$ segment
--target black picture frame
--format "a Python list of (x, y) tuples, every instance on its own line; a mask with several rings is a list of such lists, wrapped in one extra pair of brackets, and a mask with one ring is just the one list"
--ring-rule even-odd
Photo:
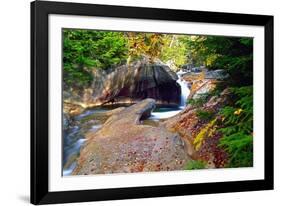
[[(35, 1), (31, 3), (31, 184), (31, 203), (36, 204), (65, 203), (71, 202), (92, 201), (138, 198), (201, 194), (233, 192), (261, 190), (268, 190), (273, 189), (273, 125), (273, 16), (241, 14), (178, 10), (116, 6), (71, 3), (55, 2)], [(265, 142), (264, 147), (265, 155), (264, 180), (238, 181), (210, 183), (172, 185), (125, 188), (70, 191), (49, 192), (48, 187), (48, 137), (49, 133), (48, 128), (49, 123), (48, 96), (48, 23), (48, 14), (78, 15), (142, 19), (199, 22), (263, 26), (265, 29), (265, 66), (264, 64), (265, 74), (264, 78), (265, 84)]]

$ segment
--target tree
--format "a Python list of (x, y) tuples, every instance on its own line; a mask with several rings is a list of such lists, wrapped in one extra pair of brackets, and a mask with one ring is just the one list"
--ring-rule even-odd
[(145, 33), (129, 32), (127, 33), (128, 43), (128, 54), (129, 52), (127, 63), (129, 64), (132, 60), (140, 57), (143, 55), (148, 57), (151, 62), (154, 62), (156, 58), (160, 57), (161, 50), (164, 44), (164, 36), (163, 34), (153, 33)]
[(127, 57), (127, 41), (125, 37), (123, 32), (113, 32), (101, 31), (87, 30), (67, 29), (63, 29), (63, 57), (64, 73), (63, 77), (65, 82), (67, 86), (78, 87), (78, 88), (83, 87), (89, 85), (92, 79), (91, 72), (92, 68), (107, 69), (115, 66), (122, 63)]
[(251, 85), (253, 80), (252, 81), (253, 71), (253, 38), (237, 37), (208, 36), (191, 36), (185, 39), (187, 49), (190, 53), (191, 58), (198, 66), (203, 64), (204, 65), (211, 69), (224, 69), (230, 74), (231, 80), (232, 85)]
[(160, 57), (161, 60), (166, 63), (169, 61), (171, 61), (178, 67), (179, 67), (187, 62), (187, 49), (184, 39), (185, 41), (186, 36), (182, 35), (170, 35), (166, 34), (163, 39), (164, 41), (164, 45), (163, 45)]

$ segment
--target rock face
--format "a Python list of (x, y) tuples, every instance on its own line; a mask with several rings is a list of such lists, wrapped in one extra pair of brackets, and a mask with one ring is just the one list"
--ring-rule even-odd
[(229, 76), (228, 72), (227, 74), (225, 70), (219, 69), (217, 70), (215, 70), (207, 71), (205, 77), (207, 79), (212, 79), (223, 80), (228, 78)]
[(178, 170), (183, 169), (186, 164), (190, 159), (185, 142), (175, 133), (169, 132), (164, 126), (156, 127), (141, 124), (142, 120), (148, 117), (155, 106), (155, 101), (152, 99), (146, 99), (132, 106), (125, 108), (114, 114), (107, 120), (99, 131), (95, 132), (90, 132), (86, 135), (87, 139), (85, 147), (80, 151), (80, 155), (77, 166), (73, 172), (76, 175), (100, 174), (107, 173), (124, 173), (129, 172)]
[(99, 105), (106, 103), (135, 103), (146, 98), (151, 98), (155, 99), (157, 104), (179, 105), (181, 91), (179, 86), (176, 81), (178, 78), (176, 74), (166, 65), (159, 62), (152, 64), (145, 59), (134, 62), (129, 65), (125, 65), (112, 69), (112, 71), (106, 71), (95, 69), (93, 69), (93, 73), (94, 79), (91, 87), (85, 90), (81, 93), (72, 93), (70, 96), (69, 93), (65, 92), (64, 99), (67, 103), (67, 101), (79, 104), (84, 107)]
[(190, 92), (188, 99), (197, 99), (210, 92), (216, 87), (217, 81), (215, 80), (209, 80), (203, 79), (205, 80), (200, 80), (194, 81), (191, 83), (191, 87)]
[(64, 102), (63, 109), (63, 111), (64, 113), (69, 115), (70, 116), (74, 116), (79, 114), (83, 112), (84, 109), (80, 106), (79, 105), (71, 104)]
[[(206, 94), (212, 91), (216, 86), (216, 85), (220, 80), (221, 79), (216, 79), (214, 75), (213, 76), (209, 75), (214, 73), (214, 71), (202, 71), (204, 72), (196, 73), (192, 73), (192, 72), (184, 74), (182, 77), (185, 81), (189, 82), (190, 88), (190, 93), (188, 99), (196, 99), (202, 97), (202, 95)], [(212, 78), (209, 77), (214, 77)]]

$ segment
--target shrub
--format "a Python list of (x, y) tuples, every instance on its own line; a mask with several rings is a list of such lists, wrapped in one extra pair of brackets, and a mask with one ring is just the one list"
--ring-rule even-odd
[(220, 141), (219, 146), (223, 147), (229, 154), (230, 158), (228, 162), (228, 165), (232, 167), (249, 167), (253, 165), (253, 138), (251, 135), (247, 135), (241, 132), (237, 133), (235, 133), (231, 135), (223, 137)]
[(216, 119), (214, 119), (208, 123), (205, 127), (203, 127), (195, 138), (193, 142), (194, 147), (195, 145), (195, 150), (197, 151), (201, 148), (201, 144), (202, 145), (205, 138), (207, 137), (211, 137), (215, 131), (216, 127), (215, 122), (216, 124)]
[(212, 119), (214, 115), (214, 113), (210, 111), (206, 111), (204, 110), (198, 109), (196, 112), (197, 117), (201, 120), (206, 121), (208, 121)]
[(203, 169), (207, 168), (206, 167), (206, 165), (203, 161), (199, 160), (192, 160), (188, 162), (185, 169), (188, 170)]
[(203, 94), (199, 94), (201, 95), (197, 98), (194, 98), (189, 100), (188, 103), (189, 104), (192, 106), (197, 107), (202, 107), (207, 101), (210, 95), (208, 94), (210, 93), (205, 93)]

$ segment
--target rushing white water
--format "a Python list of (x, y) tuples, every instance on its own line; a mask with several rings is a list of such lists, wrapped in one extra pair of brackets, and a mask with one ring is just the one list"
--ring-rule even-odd
[(76, 162), (74, 162), (68, 167), (70, 168), (64, 169), (63, 170), (63, 176), (67, 176), (71, 175), (71, 174), (75, 168), (76, 166)]
[(165, 119), (176, 115), (177, 114), (181, 111), (181, 109), (171, 110), (171, 108), (165, 108), (169, 111), (162, 112), (164, 111), (157, 112), (159, 111), (152, 112), (150, 117), (149, 118), (149, 119), (153, 120), (157, 120), (156, 121), (161, 119)]
[(93, 125), (89, 131), (94, 132), (98, 131), (102, 126), (103, 125)]
[(187, 83), (182, 77), (182, 76), (186, 72), (180, 71), (177, 73), (178, 77), (177, 83), (180, 85), (181, 89), (181, 95), (180, 104), (178, 108), (177, 109), (169, 108), (162, 108), (151, 113), (151, 115), (149, 119), (156, 120), (168, 118), (174, 116), (180, 112), (185, 108), (186, 104), (187, 98), (190, 92), (188, 85), (188, 81)]
[(188, 85), (188, 82), (187, 82), (183, 79), (179, 73), (178, 74), (178, 78), (177, 83), (180, 85), (181, 89), (181, 95), (180, 108), (183, 109), (186, 105), (187, 98), (190, 92)]

